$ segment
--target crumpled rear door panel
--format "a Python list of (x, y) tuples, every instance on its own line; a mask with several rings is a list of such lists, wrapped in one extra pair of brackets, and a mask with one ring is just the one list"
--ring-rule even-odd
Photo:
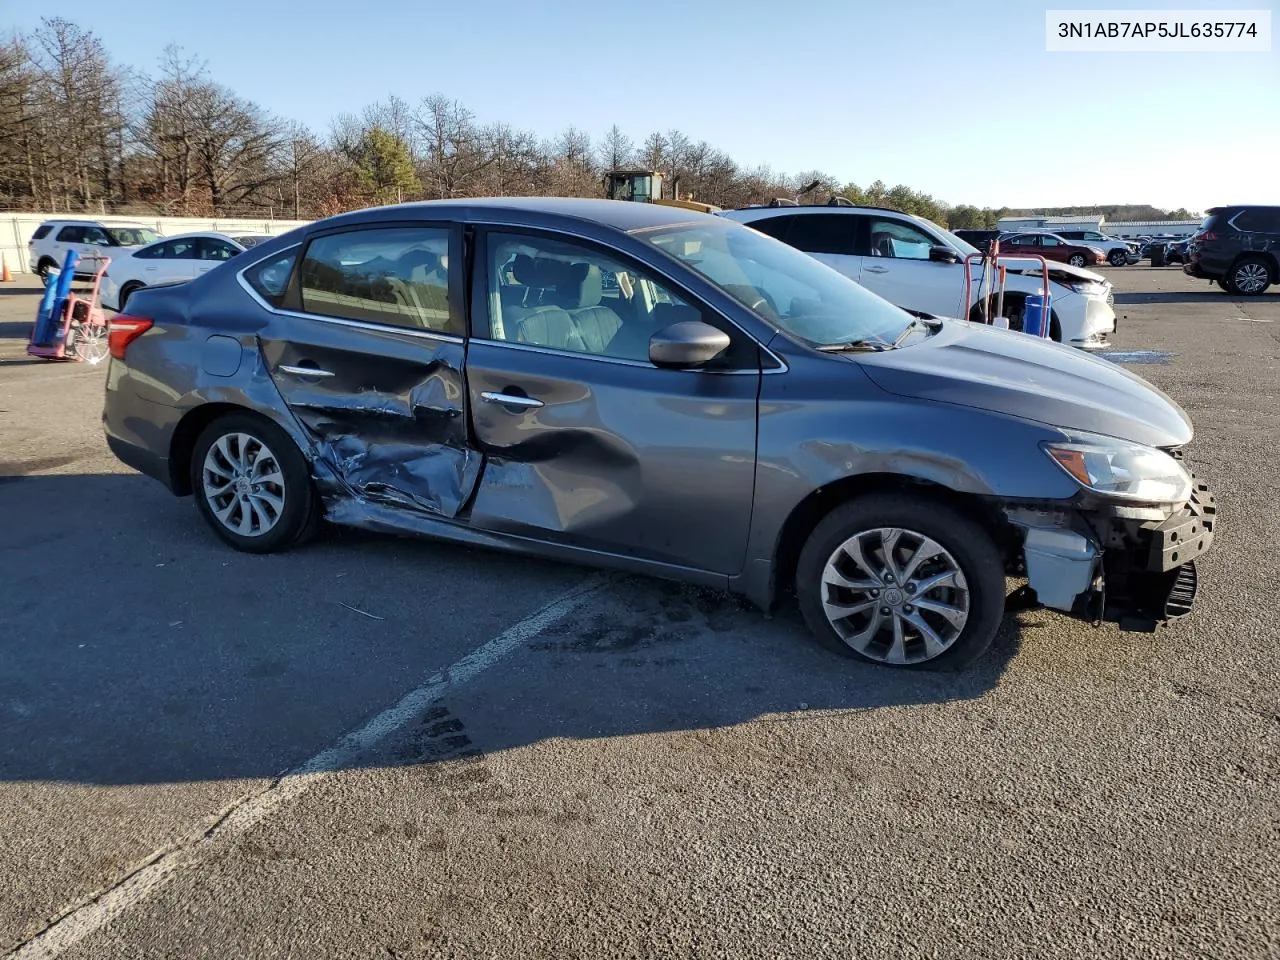
[[(287, 406), (315, 442), (314, 475), (327, 504), (351, 500), (371, 500), (445, 518), (454, 518), (469, 500), (480, 472), (481, 456), (469, 447), (465, 388), (463, 377), (464, 347), (461, 341), (426, 337), (410, 332), (299, 320), (306, 330), (258, 337), (264, 361)], [(311, 375), (285, 371), (284, 367), (317, 368), (332, 375)]]

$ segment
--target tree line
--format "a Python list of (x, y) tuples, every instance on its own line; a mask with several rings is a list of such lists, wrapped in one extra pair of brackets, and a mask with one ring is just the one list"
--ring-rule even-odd
[(838, 194), (857, 204), (889, 207), (926, 217), (954, 228), (991, 229), (1010, 209), (951, 205), (903, 185), (889, 187), (879, 179), (864, 188), (814, 169), (787, 176), (766, 166), (743, 168), (722, 151), (678, 130), (656, 131), (635, 142), (616, 125), (597, 140), (573, 126), (550, 138), (501, 122), (482, 123), (460, 102), (438, 93), (412, 104), (393, 94), (355, 114), (339, 115), (324, 134), (270, 113), (213, 79), (201, 61), (170, 45), (153, 73), (130, 69), (113, 61), (98, 36), (68, 20), (53, 16), (29, 33), (0, 42), (0, 206), (46, 211), (208, 216), (264, 216), (309, 219), (367, 206), (408, 200), (501, 195), (602, 196), (605, 170), (631, 166), (663, 172), (669, 185), (678, 177), (681, 194), (726, 208), (797, 196), (806, 186), (805, 202), (823, 202)]

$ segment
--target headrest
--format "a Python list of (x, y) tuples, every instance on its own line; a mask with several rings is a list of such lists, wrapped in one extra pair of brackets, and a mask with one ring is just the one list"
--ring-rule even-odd
[(397, 261), (397, 268), (403, 271), (411, 271), (421, 267), (428, 273), (436, 269), (439, 264), (439, 256), (432, 251), (422, 248), (413, 248), (402, 254)]
[(512, 273), (517, 282), (526, 286), (539, 286), (537, 272), (537, 264), (533, 257), (526, 254), (517, 254), (512, 264)]
[(568, 309), (578, 309), (597, 306), (602, 298), (602, 279), (600, 271), (596, 265), (585, 262), (577, 262), (566, 265), (559, 282), (556, 286), (557, 296), (560, 305)]

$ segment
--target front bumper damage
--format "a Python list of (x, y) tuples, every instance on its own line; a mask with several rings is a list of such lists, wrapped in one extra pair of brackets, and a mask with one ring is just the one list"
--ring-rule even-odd
[(1049, 607), (1096, 624), (1113, 621), (1124, 630), (1151, 632), (1164, 622), (1190, 614), (1199, 587), (1195, 561), (1210, 549), (1215, 535), (1217, 507), (1208, 486), (1193, 476), (1193, 496), (1181, 510), (1166, 519), (1140, 519), (1140, 511), (1110, 510), (1033, 510), (1021, 507), (1006, 509), (1006, 516), (1022, 533), (1021, 565), (1018, 571), (1027, 577), (1028, 585), (1011, 599), (1010, 608)]

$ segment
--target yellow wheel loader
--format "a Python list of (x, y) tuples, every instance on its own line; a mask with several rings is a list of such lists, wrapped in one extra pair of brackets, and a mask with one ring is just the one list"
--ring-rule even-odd
[(678, 190), (679, 178), (674, 179), (672, 185), (672, 197), (663, 197), (663, 174), (649, 170), (614, 169), (608, 172), (603, 180), (607, 199), (637, 202), (649, 202), (712, 214), (719, 212), (721, 208), (714, 205), (696, 201), (688, 197), (681, 198)]

